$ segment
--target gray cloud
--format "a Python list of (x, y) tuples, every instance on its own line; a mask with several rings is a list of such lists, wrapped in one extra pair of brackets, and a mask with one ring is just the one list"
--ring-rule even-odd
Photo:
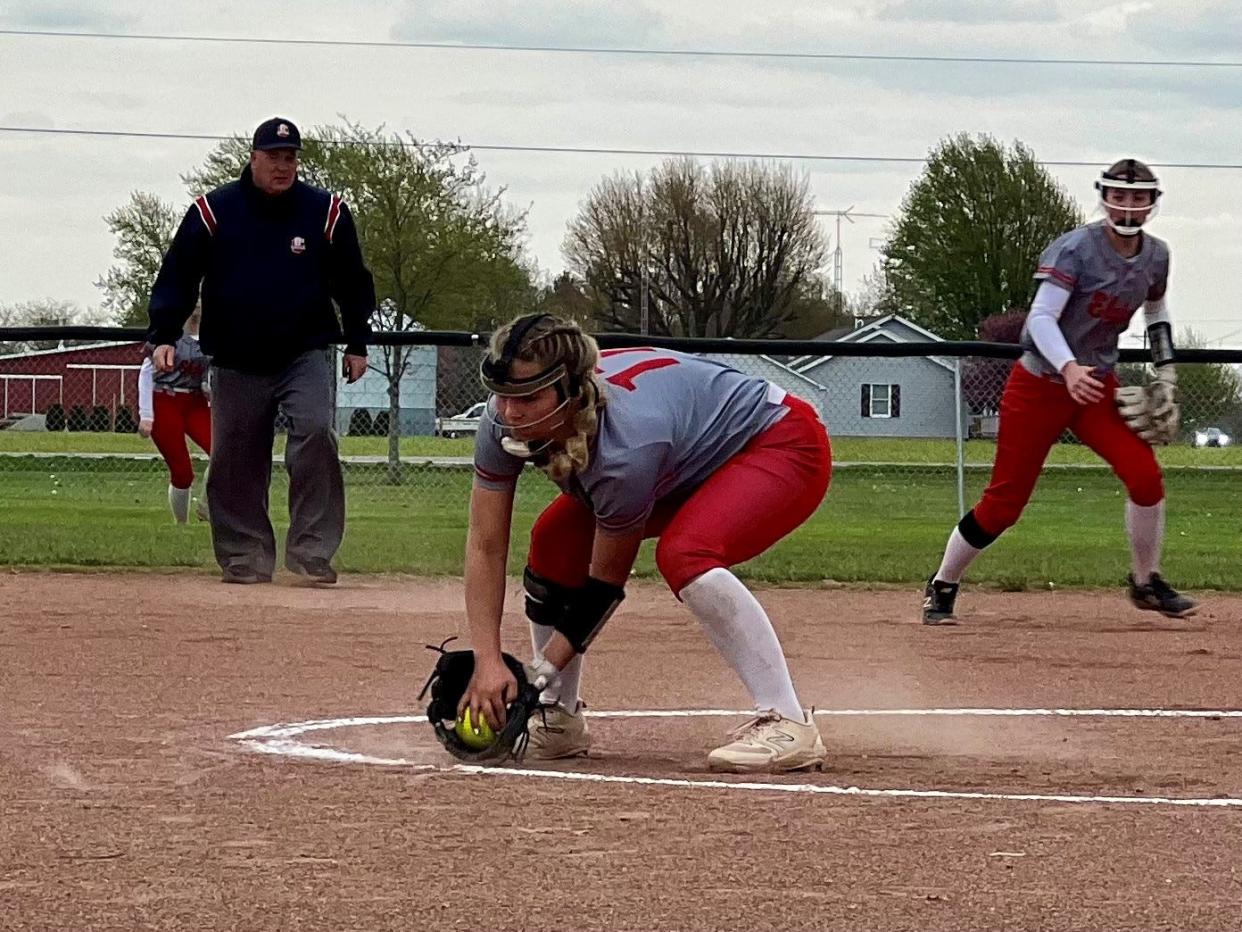
[(875, 16), (879, 20), (918, 22), (945, 22), (981, 26), (998, 23), (1035, 22), (1053, 23), (1059, 19), (1055, 7), (1043, 0), (1011, 0), (1007, 2), (996, 2), (992, 0), (937, 0), (933, 4), (922, 0), (898, 0), (898, 2), (886, 4)]
[(494, 3), (483, 0), (463, 0), (450, 4), (429, 0), (408, 0), (391, 31), (392, 38), (408, 41), (443, 41), (469, 43), (572, 45), (630, 45), (649, 43), (659, 31), (661, 19), (654, 9), (644, 4), (629, 3), (620, 5), (544, 0), (502, 0)]
[(1133, 14), (1127, 18), (1125, 35), (1161, 52), (1163, 57), (1197, 54), (1210, 57), (1222, 54), (1233, 60), (1238, 60), (1242, 44), (1242, 11), (1234, 2), (1213, 4), (1194, 13), (1180, 13), (1176, 16), (1170, 16), (1158, 9)]
[(92, 2), (43, 2), (39, 0), (21, 0), (7, 5), (0, 13), (0, 19), (5, 25), (38, 29), (92, 31), (121, 31), (133, 25), (137, 19), (132, 15), (113, 10), (100, 10), (100, 4)]

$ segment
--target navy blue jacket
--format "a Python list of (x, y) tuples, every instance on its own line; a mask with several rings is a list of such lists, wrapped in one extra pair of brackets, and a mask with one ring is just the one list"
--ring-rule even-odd
[[(276, 196), (265, 195), (254, 185), (248, 165), (239, 179), (196, 198), (180, 224), (154, 284), (149, 307), (149, 341), (154, 345), (175, 344), (202, 290), (201, 346), (217, 366), (255, 372), (277, 372), (306, 350), (325, 348), (344, 337), (346, 352), (363, 356), (371, 335), (368, 319), (377, 305), (372, 277), (364, 264), (352, 216), (340, 197), (298, 180), (288, 191)], [(332, 303), (340, 307), (340, 324)]]

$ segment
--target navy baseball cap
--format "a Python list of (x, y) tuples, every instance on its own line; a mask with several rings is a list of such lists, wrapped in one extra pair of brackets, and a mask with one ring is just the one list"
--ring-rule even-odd
[(252, 144), (252, 150), (269, 150), (285, 148), (290, 148), (300, 150), (302, 148), (299, 130), (293, 122), (287, 119), (279, 117), (274, 117), (258, 125), (254, 133)]

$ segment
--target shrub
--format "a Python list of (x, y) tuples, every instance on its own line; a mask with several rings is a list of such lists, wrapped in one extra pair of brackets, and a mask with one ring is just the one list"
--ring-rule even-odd
[(86, 431), (88, 428), (88, 419), (84, 408), (80, 405), (74, 405), (70, 409), (66, 424), (68, 431)]
[(348, 432), (349, 436), (364, 436), (371, 435), (373, 431), (373, 424), (371, 416), (368, 410), (364, 408), (357, 408), (351, 413), (349, 421)]
[(53, 404), (48, 409), (45, 415), (45, 426), (48, 431), (64, 431), (66, 427), (66, 414), (63, 405), (59, 404)]
[(137, 426), (132, 409), (126, 406), (118, 408), (115, 419), (114, 430), (117, 433), (135, 433)]
[(92, 410), (89, 419), (88, 429), (93, 432), (106, 432), (110, 429), (112, 421), (111, 413), (108, 407), (100, 405), (96, 405)]

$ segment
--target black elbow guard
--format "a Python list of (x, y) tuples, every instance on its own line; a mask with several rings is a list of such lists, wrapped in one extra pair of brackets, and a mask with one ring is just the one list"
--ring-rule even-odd
[(555, 627), (570, 643), (578, 654), (584, 652), (624, 599), (625, 593), (622, 587), (589, 576), (585, 585), (575, 591), (569, 609)]
[(1174, 356), (1173, 337), (1171, 324), (1165, 321), (1160, 321), (1149, 326), (1147, 330), (1153, 363), (1158, 367), (1174, 363)]

